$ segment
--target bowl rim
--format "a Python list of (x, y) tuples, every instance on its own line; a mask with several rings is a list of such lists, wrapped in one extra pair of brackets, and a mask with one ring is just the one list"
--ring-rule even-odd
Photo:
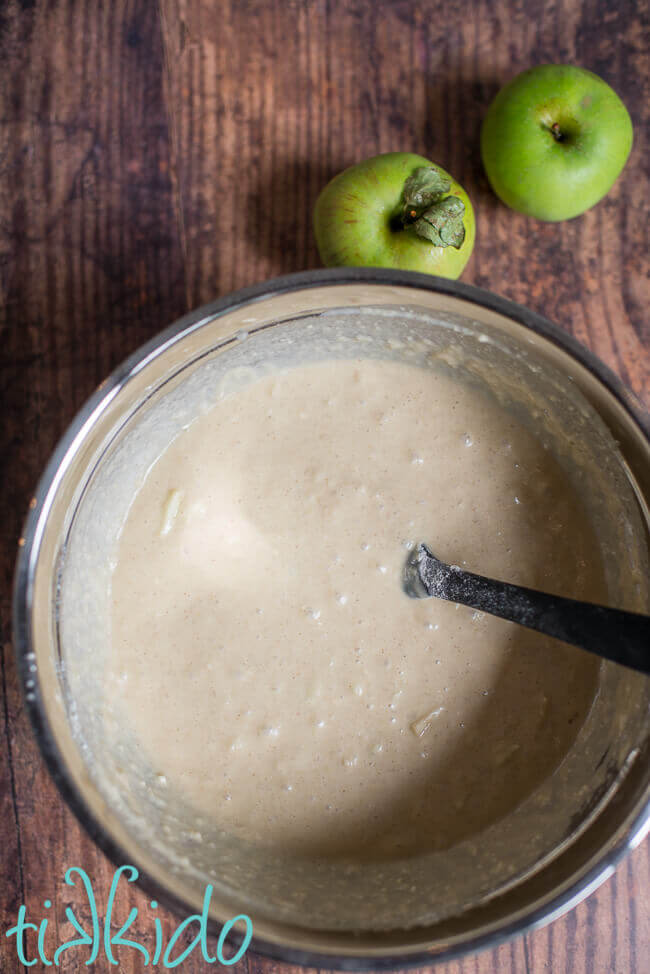
[[(365, 283), (423, 290), (457, 298), (499, 314), (546, 339), (583, 365), (614, 396), (650, 445), (650, 411), (609, 367), (574, 337), (538, 313), (483, 288), (427, 274), (383, 268), (354, 268), (313, 269), (281, 276), (239, 290), (194, 309), (144, 343), (114, 369), (85, 402), (59, 439), (34, 492), (20, 539), (14, 578), (12, 626), (14, 650), (23, 699), (43, 760), (60, 793), (90, 838), (116, 867), (128, 861), (120, 845), (105, 830), (87, 804), (64, 761), (44, 708), (38, 675), (29, 671), (33, 651), (31, 624), (34, 572), (40, 548), (43, 514), (47, 519), (48, 500), (57, 489), (57, 473), (68, 451), (97, 408), (171, 340), (189, 328), (196, 328), (235, 309), (281, 294), (318, 287)], [(541, 906), (532, 908), (494, 930), (467, 938), (432, 952), (425, 950), (359, 955), (338, 950), (320, 953), (254, 937), (247, 949), (277, 961), (311, 967), (351, 971), (392, 970), (431, 966), (488, 948), (555, 920), (584, 899), (611, 875), (624, 854), (638, 845), (650, 829), (650, 799), (628, 826), (628, 831), (577, 880)], [(139, 869), (138, 885), (181, 918), (187, 914), (188, 904), (130, 859), (129, 863)], [(219, 935), (221, 924), (210, 919), (209, 933)], [(230, 943), (238, 944), (237, 933), (228, 938)]]

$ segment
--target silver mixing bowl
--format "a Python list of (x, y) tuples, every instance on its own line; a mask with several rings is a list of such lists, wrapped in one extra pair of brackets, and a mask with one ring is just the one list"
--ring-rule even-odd
[(134, 354), (99, 387), (65, 433), (40, 482), (26, 522), (16, 570), (14, 620), (15, 647), (25, 700), (43, 756), (63, 795), (91, 836), (115, 863), (136, 865), (144, 888), (184, 916), (200, 910), (206, 883), (215, 885), (211, 921), (215, 932), (231, 916), (244, 912), (254, 919), (254, 951), (309, 966), (355, 969), (422, 965), (487, 946), (553, 919), (576, 904), (608, 877), (625, 851), (640, 843), (650, 824), (650, 680), (609, 663), (601, 665), (599, 694), (569, 754), (550, 778), (514, 812), (476, 837), (440, 853), (399, 861), (363, 865), (283, 860), (270, 850), (252, 848), (197, 817), (181, 800), (158, 795), (145, 759), (128, 737), (109, 739), (102, 722), (102, 654), (108, 650), (106, 587), (119, 521), (144, 471), (171, 433), (207, 405), (206, 395), (221, 382), (246, 382), (251, 363), (300, 361), (321, 353), (344, 357), (384, 349), (413, 361), (433, 348), (444, 368), (464, 370), (547, 439), (572, 476), (579, 477), (601, 539), (611, 603), (638, 611), (648, 610), (650, 423), (646, 412), (617, 378), (582, 346), (536, 314), (482, 290), (430, 276), (382, 270), (348, 269), (297, 274), (241, 291), (187, 315)]

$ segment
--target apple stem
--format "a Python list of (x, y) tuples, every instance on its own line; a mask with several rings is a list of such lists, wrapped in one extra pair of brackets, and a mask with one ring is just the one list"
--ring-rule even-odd
[(390, 229), (394, 232), (398, 232), (404, 230), (407, 224), (405, 222), (403, 218), (402, 210), (401, 209), (392, 214), (389, 223)]
[(564, 137), (561, 131), (560, 126), (558, 122), (555, 122), (551, 125), (550, 130), (554, 138), (558, 142), (563, 141)]

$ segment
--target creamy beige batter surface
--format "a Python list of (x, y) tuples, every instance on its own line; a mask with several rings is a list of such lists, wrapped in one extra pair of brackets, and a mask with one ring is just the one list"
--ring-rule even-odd
[(109, 707), (126, 718), (159, 782), (225, 828), (291, 852), (330, 856), (394, 856), (447, 847), (505, 815), (554, 770), (574, 739), (596, 693), (598, 661), (577, 650), (465, 608), (403, 595), (400, 578), (409, 547), (423, 539), (444, 559), (485, 574), (579, 598), (604, 599), (600, 551), (579, 499), (551, 454), (499, 405), (460, 381), (412, 366), (386, 361), (361, 360), (310, 365), (264, 378), (225, 399), (178, 436), (150, 471), (124, 525), (112, 587), (113, 650), (107, 677)]

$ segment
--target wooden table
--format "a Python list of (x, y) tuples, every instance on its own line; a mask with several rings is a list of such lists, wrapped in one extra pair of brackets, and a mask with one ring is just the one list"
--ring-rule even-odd
[[(443, 164), (468, 189), (477, 211), (477, 245), (463, 278), (542, 311), (593, 349), (650, 403), (647, 250), (648, 59), (642, 30), (648, 26), (648, 6), (629, 0), (247, 0), (7, 0), (0, 5), (0, 263), (2, 415), (0, 512), (2, 583), (2, 743), (0, 755), (0, 971), (21, 970), (13, 942), (3, 937), (23, 902), (40, 919), (46, 896), (53, 900), (48, 945), (74, 936), (63, 909), (76, 898), (62, 880), (67, 866), (84, 865), (99, 896), (106, 896), (113, 870), (69, 813), (44, 769), (24, 713), (11, 648), (9, 594), (15, 549), (31, 490), (55, 443), (84, 399), (125, 355), (189, 308), (254, 281), (319, 265), (310, 222), (316, 193), (335, 172), (365, 156), (396, 149), (417, 151)], [(490, 195), (477, 148), (480, 122), (497, 87), (524, 67), (551, 61), (579, 63), (604, 76), (625, 99), (635, 124), (636, 144), (626, 171), (606, 200), (582, 217), (561, 225), (541, 224), (508, 211)], [(492, 951), (435, 968), (447, 974), (641, 974), (650, 970), (650, 847), (646, 841), (583, 905), (550, 926)], [(118, 899), (117, 914), (125, 918), (132, 905), (147, 909), (145, 894), (131, 888)], [(249, 954), (237, 969), (280, 973), (283, 967)], [(68, 953), (62, 958), (62, 970), (80, 971), (88, 953)], [(119, 971), (140, 971), (141, 962), (125, 949)], [(210, 970), (193, 955), (182, 971)], [(99, 959), (91, 970), (114, 970)], [(176, 922), (165, 918), (166, 937)]]

